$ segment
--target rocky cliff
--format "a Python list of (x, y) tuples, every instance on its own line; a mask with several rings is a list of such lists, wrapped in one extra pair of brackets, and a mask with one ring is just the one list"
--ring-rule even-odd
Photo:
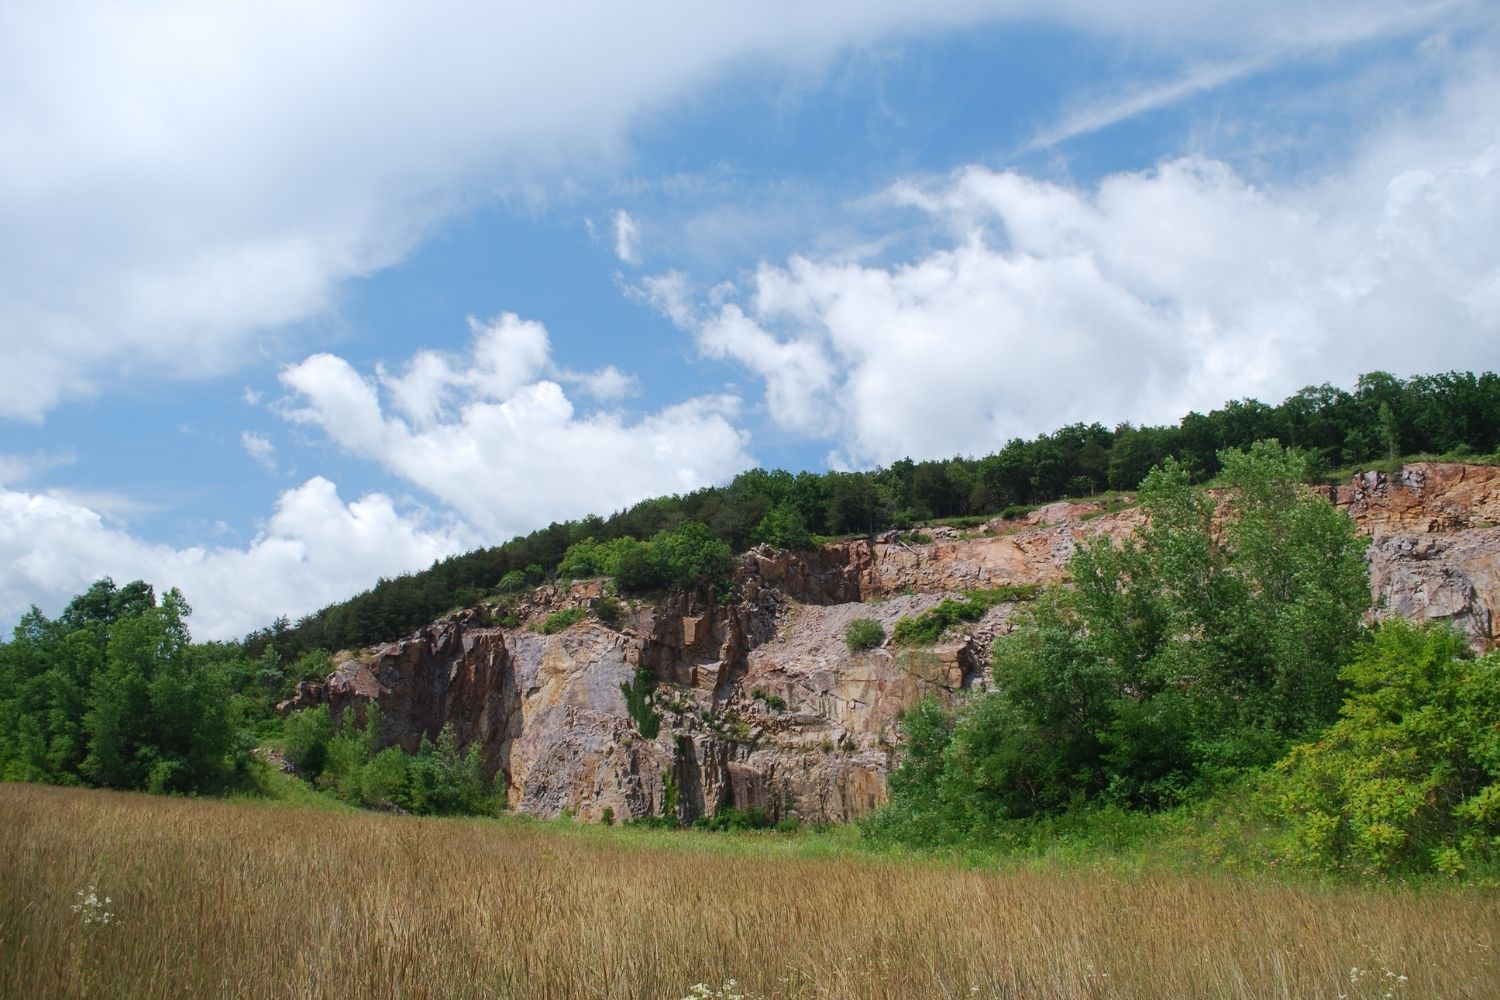
[[(855, 618), (873, 618), (889, 633), (896, 622), (970, 589), (1061, 583), (1077, 542), (1099, 532), (1122, 538), (1139, 523), (1140, 513), (1128, 505), (1058, 503), (1015, 521), (998, 519), (971, 533), (937, 527), (917, 536), (892, 534), (795, 553), (755, 549), (738, 564), (733, 603), (716, 603), (708, 593), (676, 594), (660, 606), (632, 603), (613, 627), (589, 619), (557, 634), (492, 626), (487, 608), (469, 609), (398, 642), (340, 656), (326, 683), (304, 686), (286, 709), (327, 702), (338, 715), (379, 699), (389, 739), (410, 749), (451, 722), (462, 744), (476, 743), (515, 809), (544, 817), (571, 811), (584, 818), (675, 814), (687, 821), (730, 805), (813, 821), (851, 820), (882, 801), (903, 710), (928, 693), (943, 698), (987, 681), (988, 643), (1008, 629), (1014, 603), (999, 603), (965, 631), (924, 650), (881, 647), (851, 654), (842, 637)], [(1329, 494), (1369, 536), (1374, 614), (1451, 621), (1480, 649), (1494, 647), (1500, 581), (1500, 468), (1425, 463), (1408, 465), (1395, 477), (1370, 472)], [(563, 588), (541, 588), (519, 610), (526, 624), (567, 607), (594, 607), (603, 593), (602, 580)], [(625, 691), (650, 692), (651, 719), (632, 717)]]

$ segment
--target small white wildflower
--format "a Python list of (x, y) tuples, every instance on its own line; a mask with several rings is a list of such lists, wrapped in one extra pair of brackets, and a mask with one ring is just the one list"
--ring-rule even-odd
[(101, 903), (95, 885), (90, 885), (84, 890), (80, 890), (75, 893), (77, 900), (71, 907), (72, 911), (81, 915), (84, 923), (88, 925), (98, 924), (102, 925), (117, 922), (114, 914), (106, 908), (112, 903), (112, 897), (106, 896)]

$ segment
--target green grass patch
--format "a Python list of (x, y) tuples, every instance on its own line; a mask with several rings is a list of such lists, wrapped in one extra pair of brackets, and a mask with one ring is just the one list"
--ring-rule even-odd
[(540, 631), (544, 634), (551, 635), (565, 630), (582, 621), (588, 614), (587, 609), (580, 607), (575, 607), (561, 610), (548, 615), (540, 625)]
[(1012, 584), (994, 588), (970, 590), (960, 599), (946, 599), (934, 608), (915, 616), (906, 617), (897, 622), (892, 631), (892, 639), (897, 645), (906, 646), (932, 645), (940, 640), (947, 631), (961, 623), (978, 621), (991, 608), (1000, 603), (1032, 600), (1041, 589), (1036, 585), (1018, 585)]

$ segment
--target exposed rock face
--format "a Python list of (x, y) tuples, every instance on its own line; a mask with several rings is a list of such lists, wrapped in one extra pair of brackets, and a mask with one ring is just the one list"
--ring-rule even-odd
[(1376, 618), (1394, 615), (1416, 620), (1446, 620), (1468, 636), (1472, 645), (1481, 650), (1494, 648), (1497, 639), (1495, 615), (1500, 608), (1500, 468), (1436, 463), (1408, 464), (1394, 477), (1372, 471), (1335, 490), (1334, 500), (1372, 537), (1369, 557)]
[[(1079, 540), (1099, 533), (1124, 538), (1141, 522), (1138, 510), (1063, 503), (1041, 508), (1019, 522), (996, 520), (970, 536), (949, 528), (930, 529), (931, 543), (907, 544), (895, 533), (797, 554), (756, 549), (741, 560), (734, 604), (719, 605), (706, 593), (675, 594), (662, 608), (634, 607), (615, 630), (590, 620), (557, 635), (485, 626), (472, 610), (430, 626), (405, 640), (340, 657), (326, 683), (304, 686), (287, 708), (326, 702), (339, 714), (379, 699), (389, 739), (410, 750), (451, 722), (462, 745), (476, 743), (516, 809), (545, 817), (570, 809), (585, 818), (659, 815), (670, 806), (686, 821), (730, 805), (817, 822), (854, 819), (883, 800), (903, 710), (928, 693), (943, 698), (987, 681), (988, 644), (1007, 629), (1015, 605), (999, 604), (978, 622), (934, 648), (915, 651), (886, 646), (857, 654), (846, 649), (843, 630), (856, 618), (874, 618), (886, 629), (968, 588), (1062, 582)], [(1493, 647), (1500, 584), (1500, 469), (1421, 463), (1392, 478), (1371, 472), (1332, 492), (1332, 497), (1371, 537), (1371, 583), (1380, 614), (1452, 621), (1479, 648)], [(603, 592), (599, 580), (539, 590), (520, 609), (532, 621), (560, 608), (586, 606)], [(651, 705), (662, 721), (655, 739), (643, 737), (623, 692), (639, 671), (657, 682)]]

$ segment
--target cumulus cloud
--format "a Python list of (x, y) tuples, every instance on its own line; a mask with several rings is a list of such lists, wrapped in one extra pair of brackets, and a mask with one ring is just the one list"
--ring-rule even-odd
[[(604, 169), (626, 146), (633, 121), (719, 74), (752, 62), (801, 63), (896, 32), (950, 28), (998, 18), (1039, 19), (1171, 49), (1211, 49), (1227, 58), (1270, 44), (1338, 45), (1454, 5), (1392, 0), (1341, 0), (1313, 5), (1287, 0), (1245, 4), (1233, 14), (1190, 0), (1119, 3), (1019, 0), (849, 0), (723, 5), (667, 0), (631, 5), (424, 3), (234, 5), (152, 0), (118, 8), (82, 0), (0, 7), (0, 215), (7, 237), (0, 246), (0, 341), (11, 369), (28, 373), (0, 396), (0, 417), (39, 419), (61, 400), (95, 391), (102, 378), (124, 374), (194, 376), (225, 370), (249, 356), (254, 341), (326, 309), (340, 283), (399, 261), (441, 219), (475, 200), (551, 177), (562, 168)], [(615, 242), (624, 259), (638, 251), (633, 235)]]
[(943, 179), (900, 184), (889, 196), (920, 211), (929, 230), (956, 234), (950, 245), (888, 266), (796, 256), (782, 266), (761, 266), (747, 287), (717, 306), (692, 303), (682, 275), (665, 275), (644, 285), (641, 294), (694, 333), (703, 355), (734, 360), (763, 379), (768, 413), (787, 429), (832, 438), (838, 460), (857, 464), (994, 449), (1012, 435), (1030, 435), (1076, 420), (1168, 419), (1247, 394), (1273, 401), (1305, 384), (1309, 373), (1348, 385), (1358, 373), (1384, 367), (1400, 374), (1500, 365), (1500, 160), (1500, 141), (1490, 106), (1500, 78), (1491, 68), (1465, 79), (1419, 118), (1394, 123), (1324, 176), (1281, 186), (1257, 186), (1223, 162), (1186, 156), (1144, 171), (1115, 174), (1090, 189), (974, 166)]
[(452, 507), (494, 542), (559, 519), (612, 511), (651, 496), (688, 490), (726, 479), (754, 463), (746, 451), (747, 436), (734, 425), (739, 400), (722, 396), (695, 398), (631, 419), (617, 412), (579, 413), (558, 380), (582, 380), (584, 390), (607, 396), (628, 387), (629, 378), (611, 367), (585, 376), (550, 374), (548, 335), (541, 325), (506, 313), (489, 322), (471, 321), (472, 343), (465, 358), (421, 351), (397, 374), (381, 371), (367, 378), (341, 357), (320, 353), (284, 370), (280, 379), (294, 395), (281, 409), (290, 420), (319, 428), (346, 451), (371, 460)]
[(227, 639), (263, 626), (282, 613), (295, 618), (370, 586), (378, 578), (425, 567), (436, 559), (475, 547), (478, 539), (469, 528), (419, 512), (401, 513), (389, 498), (376, 492), (345, 504), (331, 481), (317, 477), (281, 494), (265, 527), (246, 548), (176, 548), (148, 543), (114, 527), (93, 507), (63, 497), (0, 489), (0, 621), (12, 622), (34, 602), (51, 615), (94, 580), (109, 574), (118, 582), (144, 578), (159, 589), (178, 586), (197, 610), (190, 624), (197, 639)]

